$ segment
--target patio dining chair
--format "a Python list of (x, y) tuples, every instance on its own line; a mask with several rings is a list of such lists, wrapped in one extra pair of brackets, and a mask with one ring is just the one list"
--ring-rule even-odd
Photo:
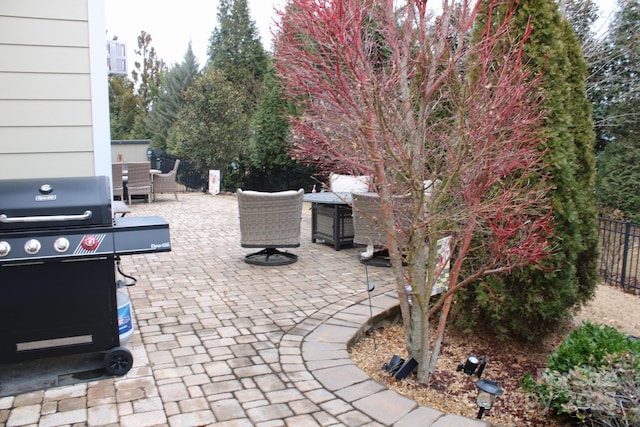
[[(391, 267), (388, 251), (387, 233), (382, 225), (383, 215), (379, 195), (375, 193), (353, 193), (352, 196), (354, 239), (354, 244), (366, 246), (366, 251), (359, 254), (360, 261), (369, 265)], [(407, 200), (402, 197), (394, 197), (393, 201), (395, 205)], [(400, 238), (404, 240), (404, 234)]]
[(114, 199), (118, 198), (119, 200), (123, 200), (124, 195), (123, 176), (123, 163), (112, 163), (112, 183), (113, 197)]
[(149, 203), (151, 202), (152, 192), (152, 186), (150, 170), (150, 162), (130, 162), (128, 165), (128, 174), (127, 182), (128, 202), (131, 206), (132, 196), (139, 195), (144, 195)]
[(247, 263), (257, 265), (277, 266), (291, 264), (297, 261), (298, 256), (292, 253), (278, 250), (278, 248), (300, 247), (300, 231), (304, 190), (272, 192), (244, 191), (238, 188), (237, 193), (241, 239), (241, 247), (246, 248), (264, 248), (263, 250), (246, 255), (243, 260)]
[(161, 174), (157, 174), (153, 176), (153, 196), (154, 200), (156, 199), (158, 194), (167, 193), (172, 193), (178, 201), (177, 190), (177, 181), (176, 183), (177, 171), (180, 163), (180, 159), (177, 159), (174, 164), (172, 170), (167, 173)]

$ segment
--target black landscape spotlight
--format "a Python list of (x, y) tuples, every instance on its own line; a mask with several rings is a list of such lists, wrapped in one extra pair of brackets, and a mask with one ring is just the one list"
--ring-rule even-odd
[(459, 372), (463, 372), (468, 375), (475, 374), (479, 378), (480, 378), (486, 366), (489, 358), (485, 355), (480, 363), (479, 359), (474, 355), (470, 355), (464, 363), (460, 363), (455, 371)]
[(462, 371), (466, 374), (468, 375), (472, 375), (475, 371), (479, 364), (479, 362), (478, 358), (474, 355), (470, 355), (466, 360), (464, 363), (460, 363), (457, 368), (458, 372)]
[(477, 419), (481, 419), (484, 411), (492, 408), (495, 402), (496, 396), (503, 394), (503, 391), (497, 383), (491, 380), (481, 379), (476, 384), (478, 391), (476, 402), (479, 408)]

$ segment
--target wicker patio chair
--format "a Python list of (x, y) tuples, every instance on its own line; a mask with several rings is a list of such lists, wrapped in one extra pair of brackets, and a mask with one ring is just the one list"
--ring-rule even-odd
[(127, 188), (129, 205), (131, 204), (132, 196), (137, 195), (144, 195), (149, 203), (151, 202), (152, 192), (152, 187), (150, 169), (150, 162), (128, 162)]
[(123, 176), (123, 163), (112, 163), (112, 185), (113, 195), (114, 199), (119, 198), (119, 200), (123, 200), (124, 195)]
[(176, 180), (177, 172), (180, 162), (180, 159), (177, 159), (174, 164), (173, 168), (170, 172), (163, 174), (157, 174), (153, 176), (153, 196), (154, 200), (156, 199), (158, 194), (167, 193), (173, 193), (176, 200), (178, 200), (177, 191), (177, 184)]
[(237, 193), (241, 238), (241, 246), (245, 248), (265, 248), (260, 251), (246, 255), (243, 260), (249, 264), (275, 266), (284, 265), (296, 262), (298, 258), (295, 254), (280, 251), (276, 248), (300, 247), (300, 234), (302, 209), (304, 190), (292, 191), (271, 192), (244, 191), (238, 188)]
[[(380, 201), (378, 194), (372, 193), (353, 193), (352, 196), (354, 239), (354, 244), (361, 245), (366, 245), (366, 251), (359, 254), (360, 261), (369, 265), (391, 267), (387, 246), (387, 234), (382, 225), (383, 217)], [(396, 206), (406, 200), (404, 197), (394, 197), (393, 201)], [(403, 240), (405, 236), (400, 236)]]

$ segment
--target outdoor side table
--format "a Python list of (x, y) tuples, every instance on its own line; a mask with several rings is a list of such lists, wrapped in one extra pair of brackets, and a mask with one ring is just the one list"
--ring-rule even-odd
[(314, 243), (319, 240), (333, 245), (335, 250), (339, 250), (343, 247), (348, 247), (353, 246), (354, 233), (351, 202), (351, 193), (317, 192), (319, 193), (308, 193), (304, 195), (304, 201), (312, 203), (312, 234), (311, 238)]

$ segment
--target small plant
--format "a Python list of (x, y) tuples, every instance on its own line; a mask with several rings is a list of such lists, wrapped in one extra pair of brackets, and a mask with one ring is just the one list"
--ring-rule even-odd
[(549, 358), (546, 370), (537, 382), (529, 375), (523, 379), (522, 384), (541, 404), (559, 414), (566, 414), (576, 418), (586, 425), (601, 426), (640, 426), (640, 341), (629, 338), (612, 327), (585, 322), (582, 326), (572, 332)]

